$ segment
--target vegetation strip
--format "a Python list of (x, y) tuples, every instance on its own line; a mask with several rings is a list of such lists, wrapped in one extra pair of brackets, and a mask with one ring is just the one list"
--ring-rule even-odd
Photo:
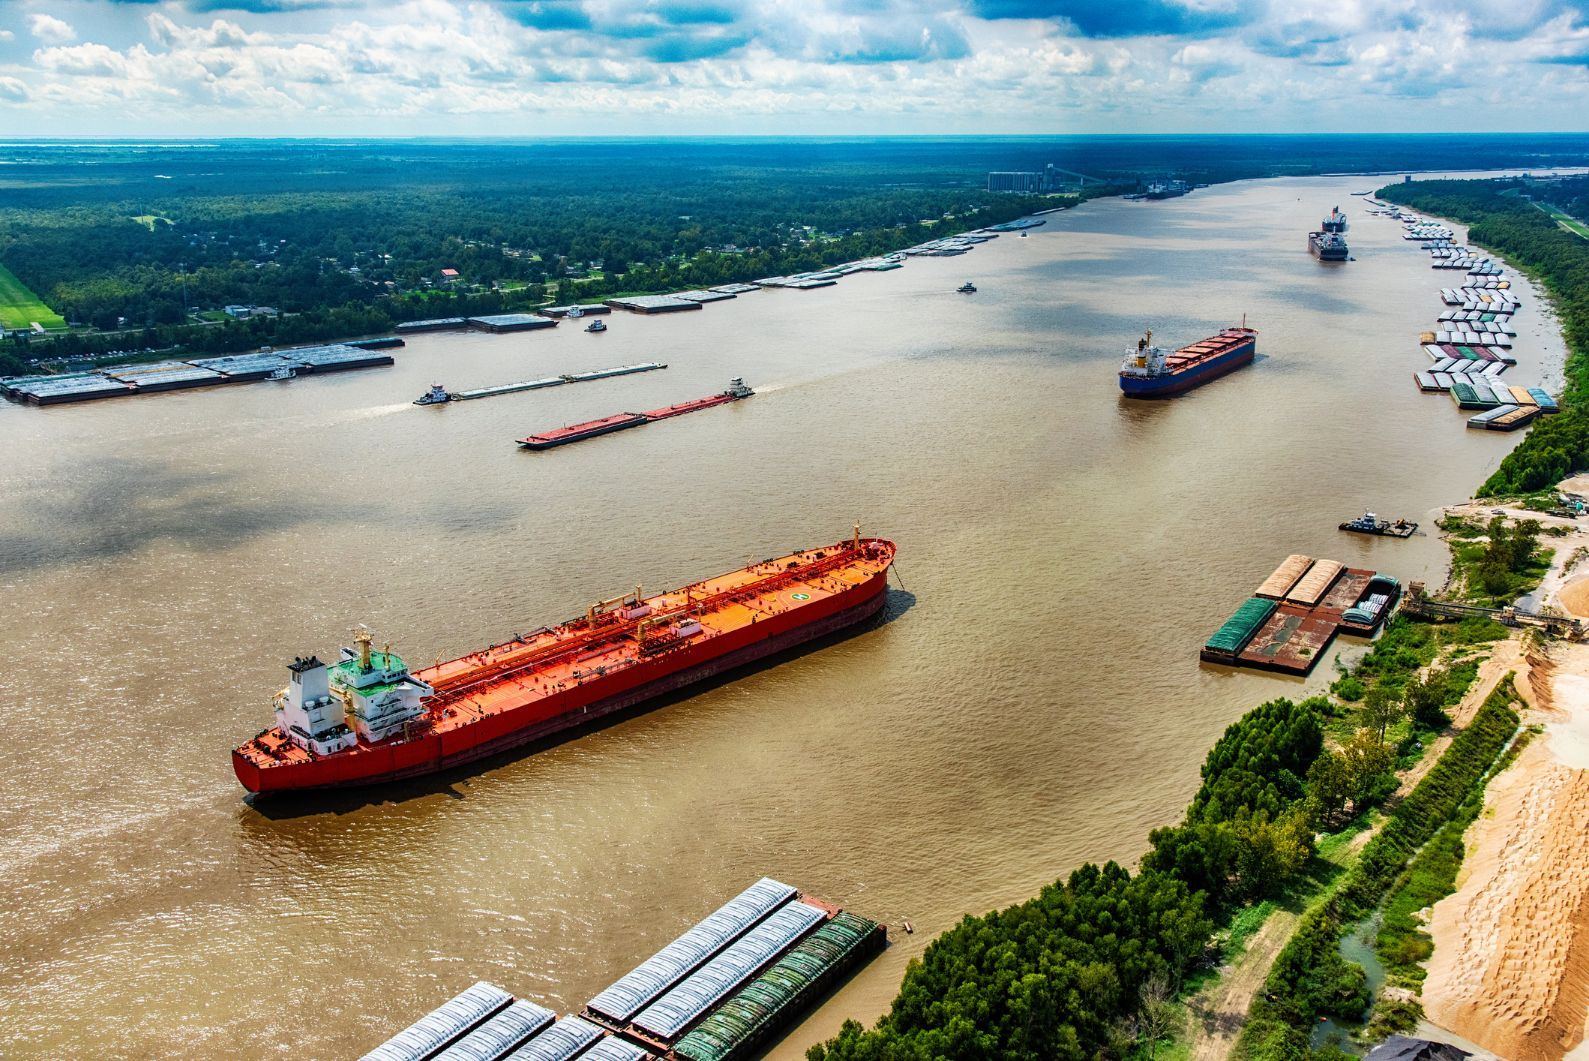
[(1400, 803), (1330, 901), (1303, 919), (1289, 944), (1281, 952), (1238, 1040), (1237, 1056), (1254, 1061), (1309, 1056), (1311, 1030), (1321, 1017), (1332, 1016), (1356, 1022), (1368, 1008), (1369, 999), (1364, 969), (1340, 956), (1339, 945), (1344, 928), (1370, 914), (1404, 869), (1414, 854), (1449, 822), (1457, 818), (1465, 802), (1482, 790), (1482, 783), (1517, 728), (1520, 719), (1511, 706), (1515, 696), (1509, 676), (1497, 685), (1473, 720), (1413, 791)]

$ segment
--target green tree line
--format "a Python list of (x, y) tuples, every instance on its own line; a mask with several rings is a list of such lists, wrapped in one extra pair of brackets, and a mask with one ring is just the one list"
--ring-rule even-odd
[[(891, 1011), (870, 1030), (850, 1020), (833, 1040), (809, 1049), (811, 1061), (969, 1061), (1122, 1057), (1163, 1030), (1155, 1015), (1204, 955), (1216, 921), (1236, 905), (1278, 894), (1303, 871), (1313, 856), (1313, 835), (1326, 809), (1309, 798), (1309, 772), (1324, 755), (1323, 697), (1299, 702), (1283, 699), (1268, 701), (1230, 726), (1206, 756), (1200, 786), (1180, 825), (1154, 831), (1140, 871), (1134, 876), (1116, 864), (1085, 865), (1032, 900), (964, 921), (935, 940), (909, 967)], [(1394, 755), (1380, 762), (1383, 775), (1394, 765)]]
[(1306, 915), (1270, 970), (1263, 994), (1256, 999), (1237, 1045), (1236, 1056), (1244, 1061), (1302, 1061), (1321, 1056), (1310, 1048), (1311, 1031), (1321, 1017), (1331, 1016), (1353, 1021), (1363, 1018), (1370, 1001), (1364, 969), (1341, 956), (1339, 945), (1345, 927), (1371, 913), (1415, 853), (1456, 814), (1481, 784), (1518, 727), (1519, 717), (1511, 707), (1515, 696), (1509, 679), (1498, 684), (1474, 718), (1408, 796), (1396, 808), (1380, 832), (1366, 846), (1358, 862), (1326, 903)]

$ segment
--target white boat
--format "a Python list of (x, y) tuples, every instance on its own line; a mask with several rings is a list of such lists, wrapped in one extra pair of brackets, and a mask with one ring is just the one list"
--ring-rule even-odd
[(586, 332), (595, 333), (604, 332), (607, 328), (606, 323), (598, 318), (589, 323), (585, 329)]
[(433, 384), (429, 391), (413, 402), (413, 404), (423, 406), (448, 403), (453, 399), (451, 395), (442, 384)]
[(566, 314), (566, 318), (575, 319), (582, 317), (584, 312), (579, 305), (573, 305), (568, 310)]
[(270, 373), (266, 378), (270, 380), (284, 381), (295, 378), (296, 373), (294, 368), (287, 366), (281, 366)]

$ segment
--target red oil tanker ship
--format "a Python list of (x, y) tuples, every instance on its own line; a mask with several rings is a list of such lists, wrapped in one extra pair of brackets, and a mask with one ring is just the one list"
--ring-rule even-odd
[(858, 529), (849, 541), (785, 555), (648, 598), (636, 591), (594, 605), (578, 619), (411, 673), (390, 648), (372, 652), (369, 633), (358, 634), (358, 649), (345, 648), (334, 665), (312, 656), (289, 663), (289, 684), (274, 697), (276, 723), (232, 752), (233, 769), (245, 789), (260, 794), (369, 784), (429, 774), (552, 736), (869, 618), (881, 609), (896, 546), (888, 540), (861, 537)]

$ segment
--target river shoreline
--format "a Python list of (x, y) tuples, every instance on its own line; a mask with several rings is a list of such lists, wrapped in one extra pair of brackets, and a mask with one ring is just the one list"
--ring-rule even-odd
[[(0, 580), (16, 616), (1, 632), (12, 803), (0, 830), (0, 997), (8, 1013), (0, 1054), (93, 1056), (107, 1041), (144, 1056), (354, 1054), (479, 978), (570, 1012), (700, 916), (703, 894), (733, 894), (763, 874), (795, 881), (875, 919), (914, 927), (774, 1050), (776, 1061), (888, 1008), (908, 963), (965, 914), (1020, 902), (1083, 861), (1136, 863), (1150, 831), (1184, 812), (1208, 746), (1256, 703), (1323, 690), (1331, 665), (1303, 683), (1201, 667), (1194, 646), (1287, 552), (1306, 551), (1437, 583), (1446, 557), (1437, 537), (1360, 541), (1335, 529), (1365, 506), (1417, 515), (1464, 491), (1507, 452), (1513, 437), (1464, 431), (1448, 406), (1413, 391), (1406, 373), (1434, 291), (1398, 232), (1363, 224), (1357, 263), (1329, 270), (1307, 256), (1303, 234), (1361, 181), (1307, 179), (1216, 186), (1157, 204), (1100, 200), (978, 249), (975, 298), (955, 294), (967, 261), (936, 258), (813, 293), (771, 290), (700, 313), (629, 320), (605, 334), (423, 335), (383, 372), (41, 410), (0, 408), (0, 441), (15, 470), (0, 486)], [(566, 744), (470, 774), (444, 789), (280, 821), (249, 809), (229, 768), (228, 751), (261, 728), (295, 654), (332, 651), (359, 622), (422, 660), (573, 616), (628, 585), (666, 585), (844, 534), (856, 523), (900, 542), (903, 584), (882, 627)], [(1259, 362), (1174, 402), (1145, 406), (1120, 399), (1114, 370), (1142, 329), (1189, 343), (1247, 312), (1262, 331)], [(759, 393), (723, 409), (541, 455), (512, 444), (528, 430), (710, 393), (740, 375)], [(519, 379), (651, 359), (666, 372), (423, 411), (410, 402), (435, 381)], [(1368, 394), (1383, 459), (1349, 451)], [(1519, 337), (1530, 364), (1554, 355), (1542, 338)]]

